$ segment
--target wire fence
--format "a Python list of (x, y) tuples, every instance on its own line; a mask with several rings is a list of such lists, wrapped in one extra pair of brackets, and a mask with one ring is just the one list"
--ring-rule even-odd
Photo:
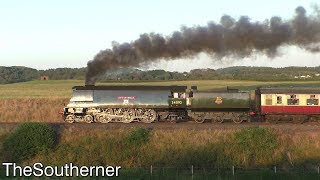
[[(133, 168), (122, 168), (119, 172), (119, 177), (111, 177), (107, 179), (131, 179), (129, 180), (136, 179), (150, 180), (152, 179), (161, 180), (165, 179), (183, 180), (187, 179), (194, 180), (210, 180), (212, 179), (225, 180), (229, 179), (234, 180), (298, 180), (303, 179), (320, 180), (320, 166), (296, 167), (286, 168), (274, 166), (266, 168), (246, 168), (238, 167), (234, 166), (221, 168), (217, 167), (202, 167), (192, 165), (187, 167), (162, 167), (156, 166)], [(0, 169), (0, 179), (6, 178), (4, 169)], [(100, 176), (95, 179), (103, 179), (106, 177), (100, 177)], [(77, 179), (79, 177), (73, 177)]]
[(139, 179), (291, 179), (315, 179), (320, 180), (320, 166), (305, 167), (301, 167), (283, 168), (275, 166), (267, 168), (245, 168), (237, 167), (233, 166), (225, 168), (211, 167), (198, 167), (192, 165), (188, 167), (159, 167), (153, 166), (141, 168), (129, 169), (123, 169), (123, 174), (119, 176), (125, 179), (129, 177), (132, 179), (136, 178)]

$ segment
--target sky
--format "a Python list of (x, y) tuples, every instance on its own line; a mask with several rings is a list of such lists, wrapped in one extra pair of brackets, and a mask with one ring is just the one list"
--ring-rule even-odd
[[(294, 16), (295, 7), (302, 6), (307, 10), (307, 14), (312, 14), (312, 4), (318, 3), (316, 0), (243, 0), (239, 1), (231, 0), (199, 0), (195, 1), (177, 0), (163, 0), (159, 1), (143, 0), (119, 0), (115, 1), (93, 0), (0, 0), (0, 66), (25, 66), (37, 69), (45, 69), (63, 67), (85, 67), (88, 61), (93, 59), (98, 52), (111, 47), (111, 42), (116, 41), (120, 43), (133, 41), (138, 38), (140, 34), (153, 32), (165, 35), (169, 35), (174, 31), (180, 30), (182, 25), (190, 27), (200, 25), (205, 25), (210, 21), (219, 22), (221, 16), (227, 14), (237, 19), (243, 15), (249, 16), (252, 21), (263, 21), (274, 16), (279, 16), (286, 20)], [(281, 56), (270, 59), (263, 55), (257, 55), (253, 57), (242, 59), (226, 59), (216, 60), (202, 53), (192, 59), (183, 59), (171, 61), (162, 60), (141, 68), (147, 69), (162, 69), (172, 71), (187, 71), (197, 68), (217, 68), (242, 65), (249, 66), (269, 66), (274, 67), (297, 66), (320, 66), (320, 53), (312, 54), (296, 47), (289, 46), (280, 48)]]

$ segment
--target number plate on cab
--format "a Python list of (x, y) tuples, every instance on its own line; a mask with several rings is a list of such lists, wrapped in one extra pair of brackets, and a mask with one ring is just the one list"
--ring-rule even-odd
[(172, 98), (173, 99), (169, 99), (169, 106), (172, 107), (180, 107), (178, 108), (182, 107), (185, 107), (186, 105), (186, 99)]

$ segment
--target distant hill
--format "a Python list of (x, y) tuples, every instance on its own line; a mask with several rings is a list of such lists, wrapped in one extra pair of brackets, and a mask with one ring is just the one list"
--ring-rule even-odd
[[(283, 68), (261, 67), (254, 67), (236, 66), (234, 67), (222, 68), (214, 70), (215, 69), (195, 69), (188, 72), (171, 72), (163, 70), (152, 70), (144, 71), (132, 68), (123, 68), (110, 70), (98, 77), (98, 81), (137, 81), (141, 80), (146, 81), (169, 80), (188, 80), (211, 79), (215, 80), (222, 79), (247, 80), (270, 81), (305, 81), (320, 80), (320, 66), (316, 67), (287, 67)], [(0, 66), (0, 84), (20, 82), (40, 79), (40, 76), (44, 75), (48, 76), (50, 80), (84, 80), (86, 68), (60, 68), (44, 70), (38, 70), (26, 67), (17, 66), (7, 67)]]
[(75, 80), (83, 80), (85, 75), (85, 68), (55, 68), (57, 69), (40, 70), (38, 71), (40, 75), (45, 75), (49, 77), (49, 79), (54, 80), (66, 80), (70, 79)]
[(9, 67), (0, 66), (0, 82), (1, 84), (8, 83), (12, 83), (28, 81), (36, 79), (39, 77), (39, 73), (38, 70), (26, 67), (19, 66), (15, 66)]
[(261, 67), (256, 67), (234, 66), (236, 67), (231, 67), (216, 69), (195, 69), (188, 72), (170, 72), (162, 70), (143, 71), (135, 69), (129, 69), (125, 68), (106, 72), (104, 75), (100, 76), (99, 81), (109, 80), (122, 80), (126, 81), (135, 80), (187, 80), (210, 79), (216, 80), (221, 79), (248, 80), (269, 81), (295, 81), (316, 80), (320, 80), (320, 67), (287, 67), (283, 68)]
[(238, 66), (234, 66), (236, 67), (232, 67), (217, 69), (216, 72), (222, 77), (224, 77), (228, 79), (235, 79), (239, 80), (243, 79), (248, 80), (288, 80), (320, 80), (320, 66), (316, 67), (286, 67), (282, 68), (262, 67), (252, 67)]
[(31, 68), (20, 66), (14, 66), (8, 67), (0, 66), (0, 84), (14, 83), (18, 82), (22, 82), (41, 79), (40, 78), (40, 76), (45, 75), (49, 77), (49, 79), (54, 80), (66, 80), (68, 79), (83, 80), (85, 75), (85, 68), (60, 68), (44, 70), (38, 70)]

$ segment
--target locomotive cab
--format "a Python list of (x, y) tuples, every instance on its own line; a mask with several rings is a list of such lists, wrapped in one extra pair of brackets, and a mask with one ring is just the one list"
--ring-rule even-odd
[(171, 90), (171, 97), (170, 95), (168, 99), (169, 107), (172, 108), (186, 108), (186, 107), (191, 105), (191, 100), (189, 99), (193, 97), (193, 91), (197, 90), (197, 86), (191, 86), (191, 90), (190, 88), (189, 92), (186, 92), (186, 89), (181, 89)]
[(172, 96), (169, 96), (168, 101), (169, 107), (174, 108), (185, 108), (186, 106), (186, 93), (181, 91), (177, 91), (173, 92), (171, 91)]

